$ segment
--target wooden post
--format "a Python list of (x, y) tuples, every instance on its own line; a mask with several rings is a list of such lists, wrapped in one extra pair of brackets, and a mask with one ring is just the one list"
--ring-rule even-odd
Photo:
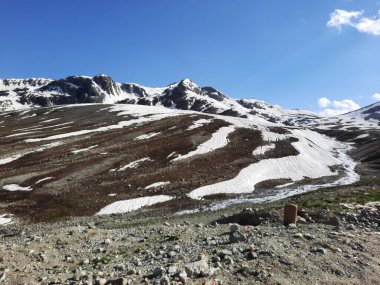
[(297, 205), (291, 204), (286, 204), (284, 208), (284, 225), (295, 224), (296, 224), (297, 218)]

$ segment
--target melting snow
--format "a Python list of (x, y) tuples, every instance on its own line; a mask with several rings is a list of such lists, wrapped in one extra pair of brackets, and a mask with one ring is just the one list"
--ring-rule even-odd
[(12, 219), (8, 217), (10, 216), (7, 214), (2, 214), (4, 215), (0, 215), (0, 225), (4, 225), (8, 224), (12, 222)]
[(153, 133), (145, 134), (139, 136), (134, 139), (137, 140), (142, 140), (151, 138), (160, 134), (160, 132), (155, 133), (154, 131)]
[(148, 157), (144, 158), (143, 158), (132, 162), (118, 169), (118, 171), (123, 171), (130, 168), (137, 168), (141, 162), (147, 161), (151, 161), (152, 160)]
[(360, 139), (365, 138), (369, 136), (369, 134), (363, 134), (358, 136), (354, 139)]
[(149, 185), (145, 187), (145, 189), (149, 189), (163, 186), (170, 184), (170, 181), (165, 181), (167, 182), (157, 182)]
[(213, 119), (201, 119), (196, 121), (195, 122), (194, 120), (193, 125), (192, 125), (187, 128), (187, 130), (192, 130), (200, 127), (213, 121), (211, 120)]
[(3, 188), (4, 190), (11, 191), (29, 191), (33, 190), (30, 186), (26, 187), (23, 187), (17, 184), (7, 184), (9, 185), (4, 185)]
[(43, 178), (37, 181), (35, 184), (38, 184), (44, 181), (52, 179), (54, 177), (45, 177), (47, 178)]
[(252, 154), (253, 155), (262, 155), (266, 153), (268, 151), (275, 148), (275, 144), (272, 143), (267, 145), (261, 146), (260, 146), (253, 151)]
[(226, 146), (228, 144), (229, 140), (227, 139), (228, 135), (234, 131), (236, 127), (232, 126), (226, 126), (228, 127), (223, 127), (213, 134), (210, 140), (207, 141), (198, 146), (196, 150), (192, 151), (185, 155), (180, 155), (176, 158), (172, 160), (175, 161), (185, 159), (193, 156), (207, 153)]
[[(116, 105), (112, 107), (111, 106), (110, 111), (119, 112), (118, 116), (130, 115), (134, 115), (138, 118), (125, 121), (121, 121), (116, 124), (97, 128), (77, 131), (54, 135), (46, 137), (29, 139), (24, 141), (29, 143), (50, 140), (60, 139), (89, 134), (124, 128), (134, 125), (140, 125), (145, 123), (159, 120), (165, 118), (178, 116), (183, 113), (173, 110), (165, 108), (144, 106), (134, 105), (129, 106), (127, 105)], [(80, 104), (76, 105), (68, 105), (69, 107), (74, 106), (82, 106), (87, 104)]]
[[(201, 187), (190, 192), (188, 196), (194, 199), (200, 199), (205, 196), (214, 194), (227, 193), (250, 193), (255, 189), (255, 185), (260, 182), (273, 179), (290, 179), (293, 181), (299, 181), (307, 177), (312, 178), (318, 178), (324, 176), (328, 176), (337, 175), (337, 172), (332, 172), (329, 166), (345, 163), (347, 168), (350, 168), (354, 162), (344, 155), (342, 149), (347, 150), (346, 145), (333, 140), (310, 130), (293, 130), (292, 135), (300, 140), (291, 144), (300, 152), (295, 156), (290, 156), (272, 159), (268, 159), (252, 164), (241, 170), (239, 174), (234, 178), (229, 180)], [(337, 157), (332, 156), (334, 151), (338, 153)]]
[(61, 142), (53, 142), (55, 143), (46, 144), (40, 147), (35, 150), (19, 154), (16, 154), (9, 157), (0, 159), (0, 165), (9, 163), (22, 157), (28, 154), (36, 152), (40, 152), (44, 150), (58, 146), (62, 144)]
[(98, 146), (99, 145), (92, 145), (94, 146), (90, 146), (87, 148), (80, 149), (72, 151), (71, 151), (72, 153), (77, 154), (83, 152), (85, 152), (94, 148)]
[(133, 199), (118, 201), (106, 206), (96, 213), (96, 215), (104, 215), (120, 213), (125, 213), (133, 211), (141, 208), (144, 207), (153, 205), (153, 204), (165, 202), (173, 199), (175, 197), (164, 195), (156, 195), (158, 196), (154, 196), (142, 197)]

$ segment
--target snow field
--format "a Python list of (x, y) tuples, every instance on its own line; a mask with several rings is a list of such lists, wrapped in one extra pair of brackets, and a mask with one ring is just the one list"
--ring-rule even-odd
[(274, 179), (290, 179), (293, 181), (299, 181), (307, 177), (312, 178), (318, 178), (324, 176), (328, 176), (337, 175), (337, 172), (332, 172), (329, 166), (345, 163), (347, 163), (346, 158), (333, 156), (333, 152), (343, 148), (345, 145), (309, 130), (292, 130), (292, 135), (300, 140), (291, 144), (300, 152), (295, 156), (291, 156), (273, 159), (266, 159), (242, 169), (236, 177), (232, 179), (198, 188), (190, 192), (188, 196), (194, 199), (200, 199), (205, 196), (224, 193), (249, 193), (255, 190), (255, 185), (263, 181)]

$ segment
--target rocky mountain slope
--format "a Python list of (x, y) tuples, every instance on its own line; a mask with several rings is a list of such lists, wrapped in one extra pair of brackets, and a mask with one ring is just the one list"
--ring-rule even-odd
[[(174, 212), (221, 208), (236, 203), (270, 201), (328, 186), (351, 184), (359, 180), (359, 175), (377, 176), (380, 170), (378, 103), (352, 113), (333, 118), (322, 118), (310, 112), (284, 109), (253, 99), (235, 100), (210, 87), (201, 87), (186, 79), (163, 88), (150, 88), (135, 84), (114, 82), (109, 76), (100, 75), (92, 77), (73, 76), (58, 80), (44, 79), (5, 79), (0, 81), (0, 99), (3, 110), (0, 114), (0, 221), (4, 224), (20, 219), (39, 221), (75, 216), (129, 212), (145, 206)], [(12, 219), (4, 215), (16, 215)]]
[(296, 127), (289, 127), (268, 122), (258, 124), (249, 119), (176, 110), (157, 106), (88, 104), (79, 104), (5, 112), (0, 114), (0, 186), (0, 213), (13, 214), (18, 218), (40, 221), (76, 216), (130, 212), (143, 206), (151, 206), (173, 212), (188, 210), (198, 210), (203, 207), (223, 207), (230, 203), (274, 200), (325, 186), (348, 184), (358, 181), (359, 177), (355, 171), (356, 163), (347, 155), (348, 145), (307, 129)]

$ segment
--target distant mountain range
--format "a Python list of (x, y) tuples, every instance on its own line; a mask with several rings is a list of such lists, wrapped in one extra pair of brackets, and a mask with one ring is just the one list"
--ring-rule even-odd
[[(255, 99), (234, 99), (227, 96), (213, 87), (200, 87), (189, 79), (185, 79), (177, 83), (171, 84), (165, 87), (155, 88), (147, 87), (133, 83), (117, 83), (108, 75), (98, 75), (93, 77), (83, 76), (70, 76), (66, 78), (56, 80), (44, 78), (14, 79), (6, 79), (0, 80), (0, 111), (5, 111), (37, 107), (45, 107), (57, 105), (90, 103), (123, 104), (133, 104), (155, 106), (162, 106), (174, 109), (198, 111), (204, 113), (224, 115), (237, 117), (248, 118), (256, 122), (265, 121), (283, 124), (289, 126), (310, 126), (317, 127), (336, 123), (353, 123), (352, 118), (359, 120), (359, 124), (368, 127), (377, 127), (380, 116), (380, 102), (336, 118), (323, 118), (319, 115), (305, 110), (290, 110)], [(352, 124), (357, 126), (357, 120)]]

